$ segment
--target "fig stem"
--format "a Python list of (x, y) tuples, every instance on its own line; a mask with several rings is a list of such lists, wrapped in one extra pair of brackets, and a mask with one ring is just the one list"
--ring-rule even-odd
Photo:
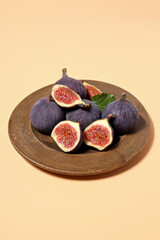
[(85, 107), (86, 109), (90, 109), (90, 104), (89, 103), (85, 103)]
[(51, 93), (48, 97), (48, 100), (51, 101), (52, 97)]
[(88, 106), (88, 103), (86, 103), (82, 101), (82, 103), (84, 106)]
[(63, 68), (62, 71), (62, 77), (66, 77), (67, 75), (67, 68)]
[(115, 117), (115, 115), (111, 113), (107, 116), (107, 120), (109, 120), (113, 117)]
[(80, 103), (79, 106), (80, 107), (83, 109), (83, 108), (86, 109), (90, 109), (91, 106), (90, 103), (86, 103), (82, 101), (81, 105)]
[(124, 101), (126, 97), (126, 93), (122, 93), (120, 100)]

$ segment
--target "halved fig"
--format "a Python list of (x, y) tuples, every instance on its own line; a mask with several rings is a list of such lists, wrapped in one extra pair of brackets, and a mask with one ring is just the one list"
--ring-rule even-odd
[(59, 106), (68, 108), (73, 107), (77, 105), (81, 104), (85, 106), (87, 106), (87, 104), (86, 103), (82, 101), (81, 97), (75, 92), (71, 89), (66, 86), (59, 84), (57, 84), (52, 87), (51, 94), (53, 98)]
[(89, 100), (93, 101), (92, 100), (92, 97), (99, 94), (101, 95), (102, 93), (102, 91), (94, 86), (85, 82), (83, 82), (83, 84), (85, 87), (87, 91), (87, 93)]
[(81, 147), (83, 140), (82, 129), (81, 131), (80, 125), (78, 122), (74, 122), (65, 120), (63, 121), (62, 121), (55, 126), (51, 134), (51, 136), (55, 141), (59, 147), (60, 148), (65, 152), (73, 152), (77, 150)]
[(93, 147), (99, 150), (100, 151), (105, 150), (113, 141), (114, 133), (112, 128), (109, 122), (109, 119), (111, 116), (110, 114), (109, 118), (101, 119), (93, 122), (84, 130), (83, 135), (83, 139), (85, 144), (89, 146)]

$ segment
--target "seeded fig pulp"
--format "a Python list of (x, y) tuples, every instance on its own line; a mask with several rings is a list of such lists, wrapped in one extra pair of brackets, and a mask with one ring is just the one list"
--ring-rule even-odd
[(52, 89), (51, 94), (53, 98), (59, 106), (68, 108), (73, 107), (79, 104), (81, 104), (85, 106), (87, 106), (86, 103), (83, 102), (80, 96), (71, 89), (69, 89), (69, 88), (65, 86), (60, 84), (55, 84), (57, 85), (54, 85)]
[(67, 69), (65, 68), (63, 69), (62, 70), (62, 78), (58, 80), (55, 84), (61, 84), (66, 86), (74, 91), (82, 97), (80, 98), (86, 98), (87, 96), (87, 92), (83, 84), (77, 80), (73, 78), (67, 76)]
[(99, 94), (100, 96), (102, 93), (99, 89), (92, 85), (85, 82), (83, 82), (83, 84), (85, 87), (87, 91), (87, 95), (90, 101), (91, 100), (92, 102), (92, 97)]
[(57, 105), (55, 101), (51, 100), (51, 97), (44, 97), (46, 98), (42, 98), (35, 102), (31, 110), (30, 115), (30, 119), (31, 125), (39, 131), (43, 133), (51, 133), (52, 130), (57, 123), (65, 119), (65, 114), (63, 110)]
[(110, 103), (103, 109), (102, 114), (102, 119), (106, 118), (111, 112), (115, 117), (113, 121), (113, 128), (119, 132), (122, 133), (124, 133), (132, 129), (136, 124), (139, 118), (139, 114), (137, 108), (130, 102), (126, 100), (125, 101), (126, 95), (127, 94), (123, 93), (121, 98)]
[(110, 126), (108, 118), (104, 118), (106, 119), (100, 119), (92, 123), (84, 130), (83, 135), (84, 143), (89, 146), (93, 147), (99, 150), (100, 151), (104, 150), (112, 143), (113, 139), (113, 135), (114, 135), (112, 127)]
[(91, 107), (87, 108), (81, 108), (79, 107), (75, 109), (70, 110), (66, 112), (66, 119), (71, 121), (78, 122), (79, 122), (82, 129), (83, 130), (90, 124), (94, 121), (100, 118), (101, 118), (101, 112), (98, 106), (94, 103), (89, 100), (85, 99), (83, 99), (83, 102), (89, 105)]
[(83, 137), (81, 127), (80, 129), (80, 124), (76, 122), (68, 121), (64, 120), (66, 121), (62, 121), (55, 126), (51, 134), (51, 136), (55, 141), (59, 147), (60, 148), (65, 152), (73, 152), (77, 150), (81, 147), (83, 141)]

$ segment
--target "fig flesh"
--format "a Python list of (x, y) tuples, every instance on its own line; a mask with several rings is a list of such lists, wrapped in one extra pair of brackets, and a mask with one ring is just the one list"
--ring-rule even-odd
[(68, 77), (67, 74), (67, 69), (65, 68), (63, 69), (62, 70), (62, 78), (58, 80), (55, 84), (61, 84), (66, 86), (74, 91), (82, 97), (80, 98), (87, 98), (87, 93), (86, 89), (83, 84), (79, 81), (73, 78)]
[(66, 121), (62, 121), (55, 126), (51, 134), (51, 136), (57, 144), (62, 151), (67, 152), (73, 152), (77, 150), (81, 147), (83, 140), (82, 129), (81, 131), (80, 125), (78, 122), (74, 122), (65, 120)]
[(51, 95), (58, 105), (62, 107), (70, 108), (75, 106), (81, 104), (85, 106), (87, 106), (86, 103), (84, 103), (79, 95), (71, 89), (65, 86), (60, 84), (57, 84), (52, 87)]
[(104, 150), (109, 146), (110, 146), (113, 141), (113, 139), (114, 133), (112, 128), (109, 122), (109, 119), (107, 118), (103, 119), (100, 119), (92, 123), (84, 130), (83, 135), (83, 139), (85, 144), (92, 147), (97, 149), (100, 151)]
[(32, 126), (40, 132), (45, 133), (51, 133), (51, 132), (56, 124), (65, 119), (65, 114), (62, 108), (59, 107), (54, 100), (51, 100), (51, 96), (49, 97), (42, 98), (35, 102), (31, 110), (30, 115), (30, 121)]
[(83, 102), (89, 105), (91, 107), (87, 108), (84, 108), (80, 107), (73, 109), (72, 109), (66, 112), (66, 119), (71, 121), (78, 122), (79, 122), (82, 129), (83, 130), (90, 124), (94, 121), (100, 118), (101, 118), (101, 112), (99, 108), (95, 103), (90, 101), (91, 100), (83, 99)]
[(119, 132), (122, 133), (124, 133), (130, 130), (135, 126), (138, 121), (139, 117), (139, 114), (137, 108), (130, 102), (126, 100), (125, 101), (126, 95), (124, 92), (119, 100), (116, 100), (110, 103), (103, 109), (102, 114), (102, 119), (106, 118), (111, 112), (115, 117), (113, 120), (113, 128)]
[(85, 87), (87, 91), (87, 95), (90, 101), (91, 100), (92, 102), (92, 97), (99, 94), (100, 96), (102, 94), (101, 90), (100, 90), (94, 86), (85, 82), (83, 82), (83, 84)]

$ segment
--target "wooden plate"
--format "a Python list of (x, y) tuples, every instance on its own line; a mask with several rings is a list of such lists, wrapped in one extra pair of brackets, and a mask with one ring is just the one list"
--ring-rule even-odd
[(84, 80), (87, 82), (94, 85), (104, 92), (110, 93), (114, 94), (117, 99), (120, 98), (122, 92), (125, 92), (127, 96), (127, 100), (131, 101), (136, 106), (139, 111), (140, 117), (136, 127), (129, 133), (120, 137), (115, 139), (114, 144), (107, 150), (100, 152), (83, 145), (79, 152), (70, 154), (62, 152), (50, 136), (42, 134), (37, 131), (33, 128), (31, 126), (29, 117), (32, 106), (40, 98), (48, 96), (50, 93), (52, 85), (47, 86), (32, 93), (17, 105), (10, 117), (9, 124), (9, 134), (11, 142), (17, 151), (26, 159), (33, 164), (48, 171), (61, 174), (82, 176), (93, 175), (110, 172), (121, 167), (126, 164), (139, 153), (146, 143), (149, 136), (150, 125), (148, 115), (145, 109), (138, 99), (137, 99), (130, 93), (123, 89), (108, 83), (91, 80)]

